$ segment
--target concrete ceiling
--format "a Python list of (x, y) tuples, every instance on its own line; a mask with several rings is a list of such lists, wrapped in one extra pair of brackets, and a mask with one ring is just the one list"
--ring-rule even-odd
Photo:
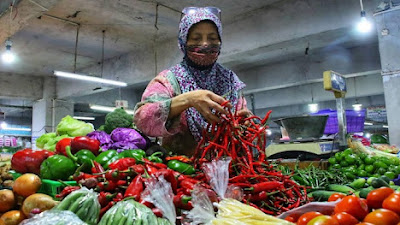
[[(0, 64), (0, 74), (12, 74), (37, 77), (41, 79), (52, 76), (52, 70), (72, 71), (74, 67), (74, 57), (77, 28), (79, 23), (79, 32), (76, 67), (78, 71), (85, 71), (89, 74), (99, 76), (102, 60), (102, 35), (105, 30), (104, 53), (104, 66), (108, 71), (121, 70), (123, 78), (131, 84), (129, 90), (125, 90), (136, 102), (147, 82), (154, 74), (154, 61), (143, 65), (128, 65), (132, 58), (143, 56), (143, 60), (148, 60), (157, 49), (174, 49), (170, 57), (179, 59), (180, 55), (176, 48), (177, 27), (181, 16), (180, 11), (187, 6), (215, 6), (222, 9), (222, 21), (225, 27), (223, 40), (227, 40), (220, 58), (220, 62), (236, 71), (245, 71), (250, 68), (268, 65), (304, 56), (306, 47), (311, 55), (338, 48), (346, 49), (364, 45), (376, 44), (377, 38), (376, 33), (362, 37), (355, 34), (351, 25), (355, 18), (359, 18), (359, 1), (326, 0), (326, 4), (316, 0), (201, 0), (155, 0), (20, 0), (16, 6), (19, 14), (11, 23), (10, 35), (13, 41), (13, 49), (18, 56), (17, 66)], [(92, 91), (94, 87), (88, 85), (88, 92), (66, 97), (77, 103), (76, 108), (83, 116), (92, 113), (85, 104), (92, 101), (112, 105), (118, 94), (118, 89), (101, 92), (108, 89)], [(3, 105), (32, 106), (32, 100), (26, 101), (7, 100), (0, 102), (0, 110), (16, 116), (30, 109), (1, 107)], [(169, 54), (166, 50), (159, 56), (158, 72), (165, 68), (164, 64), (169, 66), (177, 60), (166, 60)], [(0, 19), (0, 30), (8, 29), (9, 16), (2, 0), (3, 15)], [(364, 3), (369, 16), (381, 0), (365, 0)], [(6, 34), (0, 34), (0, 41), (4, 42)], [(133, 77), (134, 72), (140, 79)], [(157, 29), (155, 28), (157, 14)], [(116, 61), (124, 62), (119, 65)]]

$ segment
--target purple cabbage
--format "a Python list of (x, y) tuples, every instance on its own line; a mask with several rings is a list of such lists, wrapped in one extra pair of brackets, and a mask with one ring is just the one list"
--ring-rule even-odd
[[(111, 148), (118, 149), (136, 149), (134, 148), (145, 149), (148, 145), (148, 139), (144, 138), (139, 132), (134, 129), (128, 128), (117, 128), (112, 131), (111, 135), (111, 139), (115, 142), (112, 146)], [(114, 147), (117, 142), (119, 144), (115, 146), (122, 146), (119, 148), (114, 148)], [(125, 147), (125, 145), (129, 146), (129, 147)], [(124, 146), (124, 148), (121, 147)]]
[(98, 140), (100, 142), (100, 146), (103, 151), (105, 151), (109, 149), (113, 142), (112, 141), (110, 135), (103, 131), (94, 131), (86, 135), (87, 136), (90, 138)]
[(393, 180), (394, 184), (396, 185), (400, 185), (400, 175), (399, 173), (398, 177)]
[(123, 151), (123, 150), (134, 149), (139, 149), (139, 147), (134, 144), (136, 143), (131, 142), (122, 141), (118, 142), (114, 142), (109, 148), (110, 149), (116, 149), (119, 153)]

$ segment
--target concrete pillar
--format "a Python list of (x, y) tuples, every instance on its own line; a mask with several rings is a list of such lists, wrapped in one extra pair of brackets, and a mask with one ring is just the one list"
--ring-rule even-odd
[(400, 29), (399, 25), (400, 17), (400, 6), (381, 12), (377, 13), (374, 15), (376, 23), (379, 40), (379, 47), (382, 70), (384, 92), (389, 129), (389, 135), (390, 143), (395, 145), (400, 146), (400, 119), (399, 115), (400, 109), (400, 46)]
[(38, 137), (45, 133), (51, 132), (55, 132), (57, 124), (59, 123), (61, 119), (67, 115), (73, 115), (74, 111), (74, 107), (73, 102), (57, 99), (55, 95), (56, 91), (55, 79), (51, 78), (47, 78), (44, 80), (43, 91), (43, 98), (35, 102), (34, 101), (32, 112), (32, 148), (36, 149), (35, 141)]

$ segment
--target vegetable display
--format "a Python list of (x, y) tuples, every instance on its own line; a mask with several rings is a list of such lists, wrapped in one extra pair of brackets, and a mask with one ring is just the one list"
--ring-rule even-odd
[(37, 150), (35, 151), (31, 149), (24, 149), (16, 152), (13, 156), (11, 160), (11, 166), (14, 171), (21, 173), (31, 173), (40, 174), (40, 168), (43, 161), (54, 154), (55, 153), (45, 150)]
[(121, 108), (117, 108), (112, 112), (108, 113), (105, 118), (104, 131), (110, 135), (112, 131), (117, 128), (132, 128), (133, 118), (133, 116), (128, 114), (125, 110)]

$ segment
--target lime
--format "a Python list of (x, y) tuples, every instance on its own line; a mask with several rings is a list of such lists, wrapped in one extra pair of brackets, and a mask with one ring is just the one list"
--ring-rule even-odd
[(351, 148), (348, 148), (342, 152), (346, 155), (349, 155), (353, 153), (353, 150)]
[(386, 170), (388, 167), (388, 165), (381, 161), (376, 161), (374, 164), (375, 167), (378, 168), (384, 168)]
[(351, 165), (355, 164), (356, 160), (356, 157), (355, 156), (351, 154), (352, 155), (346, 155), (345, 158), (346, 162), (350, 165)]
[(337, 161), (335, 157), (330, 157), (328, 160), (329, 164), (333, 165), (336, 164)]
[(343, 156), (342, 158), (342, 153), (341, 152), (337, 152), (336, 154), (335, 152), (335, 158), (338, 162), (342, 160)]
[(365, 171), (368, 173), (373, 173), (375, 169), (376, 168), (372, 165), (366, 165), (365, 167)]
[(374, 174), (370, 177), (379, 178), (380, 176), (380, 175), (376, 173)]
[(389, 172), (385, 172), (384, 175), (386, 176), (390, 179), (394, 179), (396, 176), (397, 175), (393, 172), (387, 171)]
[(364, 170), (357, 170), (357, 175), (360, 177), (367, 177), (367, 172)]
[(331, 167), (334, 169), (338, 170), (342, 168), (342, 166), (340, 164), (336, 163), (337, 164), (333, 164)]
[(395, 166), (399, 166), (400, 164), (400, 159), (398, 158), (393, 157), (391, 158), (390, 159), (391, 164)]
[(365, 157), (364, 160), (365, 164), (370, 165), (374, 163), (375, 161), (376, 160), (369, 156)]
[(356, 158), (356, 164), (359, 165), (364, 165), (364, 163), (362, 159), (360, 158)]
[(343, 160), (341, 162), (340, 160), (340, 164), (342, 167), (346, 167), (350, 165), (346, 162), (348, 161)]
[(352, 173), (348, 172), (344, 172), (344, 175), (349, 179), (353, 180), (357, 177)]
[(367, 154), (362, 152), (362, 153), (359, 154), (359, 157), (364, 160), (367, 156)]
[(379, 160), (381, 161), (385, 163), (385, 164), (389, 166), (393, 164), (392, 163), (390, 159), (385, 157), (383, 157)]
[(376, 172), (377, 173), (383, 175), (386, 173), (386, 169), (381, 167), (377, 169)]
[(366, 165), (362, 164), (356, 169), (361, 170), (365, 170), (365, 166)]

